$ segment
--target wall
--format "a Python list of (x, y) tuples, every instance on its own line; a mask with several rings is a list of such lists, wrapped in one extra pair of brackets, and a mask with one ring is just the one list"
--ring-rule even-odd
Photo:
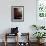
[[(9, 31), (8, 29), (12, 27), (17, 27), (15, 26), (19, 27), (19, 32), (29, 32), (30, 34), (30, 36), (32, 36), (32, 32), (33, 32), (31, 28), (32, 23), (33, 24), (36, 24), (36, 0), (0, 0), (0, 34), (2, 34), (6, 32), (10, 32)], [(24, 6), (24, 22), (11, 22), (11, 6)]]

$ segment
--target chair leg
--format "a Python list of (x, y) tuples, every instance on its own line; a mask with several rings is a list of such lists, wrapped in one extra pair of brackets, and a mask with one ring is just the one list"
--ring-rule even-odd
[(5, 34), (5, 40), (4, 43), (5, 41), (5, 46), (7, 46), (7, 34)]
[(4, 45), (5, 43), (5, 46), (7, 46), (7, 42), (5, 41)]

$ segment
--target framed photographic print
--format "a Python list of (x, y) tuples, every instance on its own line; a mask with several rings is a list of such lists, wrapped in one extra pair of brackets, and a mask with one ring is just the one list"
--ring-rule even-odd
[(46, 0), (37, 0), (36, 4), (37, 2), (36, 6), (37, 12), (36, 19), (36, 23), (39, 25), (46, 25), (45, 22), (46, 24)]
[(43, 18), (46, 17), (46, 0), (38, 0), (37, 3), (37, 13), (40, 18), (43, 17)]
[(24, 6), (11, 6), (11, 21), (14, 22), (23, 22), (24, 20)]

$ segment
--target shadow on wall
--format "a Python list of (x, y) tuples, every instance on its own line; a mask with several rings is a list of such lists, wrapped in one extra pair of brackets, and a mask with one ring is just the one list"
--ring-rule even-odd
[(11, 28), (8, 28), (7, 30), (6, 28), (2, 34), (9, 33), (11, 32)]

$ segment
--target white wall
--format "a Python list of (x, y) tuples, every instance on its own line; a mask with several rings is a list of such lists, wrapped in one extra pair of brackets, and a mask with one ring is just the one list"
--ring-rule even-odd
[[(15, 26), (19, 27), (19, 32), (29, 32), (30, 34), (31, 35), (32, 35), (32, 31), (30, 26), (33, 24), (36, 24), (36, 0), (0, 0), (0, 34), (4, 33), (5, 31), (9, 32), (6, 30), (12, 27), (17, 27)], [(11, 22), (11, 6), (24, 6), (24, 22)]]
[[(36, 24), (36, 0), (16, 0), (18, 1), (14, 0), (4, 0), (2, 3), (2, 0), (0, 2), (0, 32), (1, 30), (0, 34), (4, 32), (4, 30), (9, 28), (18, 26), (20, 30), (18, 31), (24, 32), (28, 32), (32, 30), (29, 30), (29, 28), (32, 24)], [(24, 22), (11, 22), (11, 6), (18, 6), (16, 5), (20, 6), (24, 6)]]

